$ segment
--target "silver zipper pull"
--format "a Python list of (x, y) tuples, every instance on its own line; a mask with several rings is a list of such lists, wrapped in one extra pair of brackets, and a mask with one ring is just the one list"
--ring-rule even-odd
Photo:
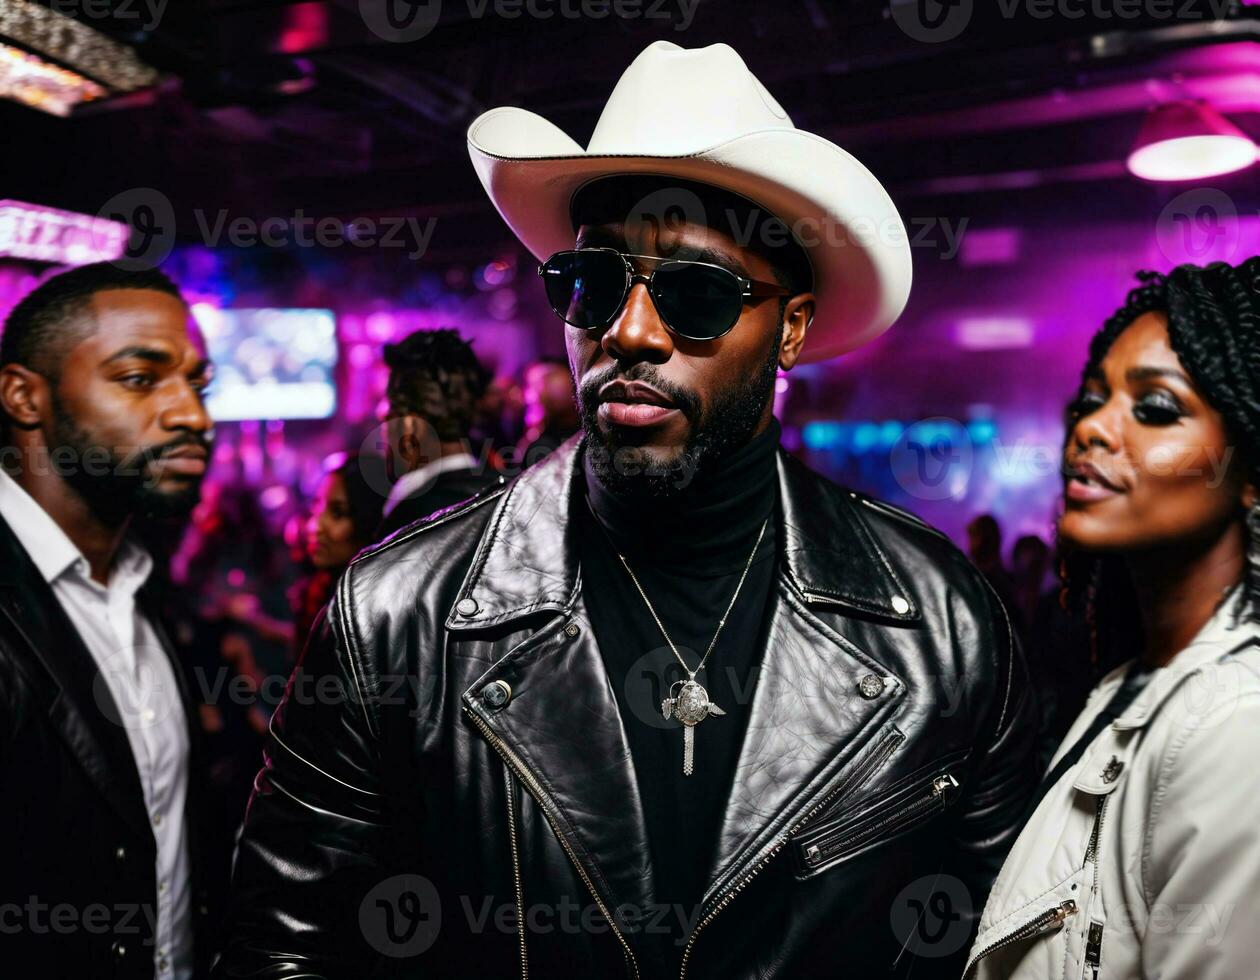
[(1091, 922), (1088, 930), (1085, 957), (1086, 963), (1093, 968), (1093, 977), (1097, 977), (1100, 969), (1102, 941), (1103, 939), (1103, 924), (1096, 922)]
[(1066, 919), (1077, 913), (1078, 909), (1076, 901), (1068, 900), (1046, 914), (1045, 920), (1035, 934), (1040, 935), (1062, 926)]
[(932, 788), (932, 793), (934, 797), (945, 799), (947, 794), (959, 788), (959, 783), (950, 773), (946, 773), (939, 776), (933, 781)]

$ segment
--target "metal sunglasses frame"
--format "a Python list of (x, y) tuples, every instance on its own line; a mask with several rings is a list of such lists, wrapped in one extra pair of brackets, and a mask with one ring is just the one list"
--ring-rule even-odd
[(614, 311), (604, 323), (588, 327), (574, 323), (552, 307), (557, 316), (568, 325), (587, 330), (601, 329), (609, 325), (622, 310), (634, 285), (639, 282), (644, 283), (663, 324), (672, 332), (685, 339), (700, 341), (716, 340), (730, 332), (738, 321), (738, 314), (721, 332), (711, 336), (694, 336), (672, 324), (662, 312), (656, 295), (653, 290), (655, 273), (660, 269), (655, 267), (646, 275), (636, 271), (631, 259), (674, 265), (699, 266), (719, 271), (736, 283), (744, 301), (772, 296), (790, 295), (792, 291), (782, 285), (743, 277), (719, 265), (707, 262), (625, 253), (613, 248), (598, 248), (561, 250), (555, 253), (537, 268), (538, 277), (545, 277), (547, 265), (559, 256), (595, 252), (607, 253), (620, 257), (625, 269), (625, 283), (621, 297)]

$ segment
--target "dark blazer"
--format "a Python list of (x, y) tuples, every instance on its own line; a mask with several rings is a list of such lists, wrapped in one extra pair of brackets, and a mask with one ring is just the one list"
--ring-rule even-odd
[[(640, 795), (623, 719), (583, 598), (574, 513), (582, 504), (580, 442), (574, 439), (510, 482), (408, 528), (350, 563), (280, 706), (241, 839), (221, 978), (589, 977), (757, 980), (814, 977), (957, 979), (990, 884), (1018, 831), (1035, 781), (1036, 710), (1007, 618), (989, 586), (948, 539), (907, 514), (840, 487), (779, 453), (778, 562), (750, 719), (712, 854), (704, 856), (707, 887), (700, 909), (659, 909)], [(699, 916), (670, 963), (643, 933), (678, 911)]]
[(474, 496), (488, 487), (502, 483), (504, 478), (496, 472), (470, 469), (448, 470), (438, 474), (434, 480), (415, 493), (403, 499), (382, 521), (376, 535), (379, 541), (415, 521)]
[[(98, 674), (96, 663), (52, 591), (6, 522), (0, 517), (0, 848), (0, 975), (55, 978), (149, 978), (153, 976), (153, 927), (157, 902), (154, 842), (138, 774), (124, 727), (109, 719), (120, 717), (113, 698)], [(190, 727), (190, 774), (186, 809), (194, 892), (192, 906), (198, 976), (203, 975), (217, 939), (214, 928), (228, 870), (227, 856), (201, 819), (206, 792), (200, 776), (204, 761), (196, 705), (187, 679), (158, 617), (160, 597), (150, 584), (137, 597), (172, 660)]]

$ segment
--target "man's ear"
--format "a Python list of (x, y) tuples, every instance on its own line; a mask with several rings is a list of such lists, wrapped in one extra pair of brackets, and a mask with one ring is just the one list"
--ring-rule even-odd
[(815, 307), (815, 295), (811, 292), (797, 294), (790, 298), (785, 305), (781, 324), (782, 338), (779, 353), (779, 365), (782, 370), (789, 370), (793, 367), (800, 355), (804, 344), (807, 331), (814, 315)]
[(51, 392), (48, 380), (36, 372), (16, 363), (9, 363), (0, 368), (0, 409), (16, 427), (31, 430), (38, 428), (50, 407)]

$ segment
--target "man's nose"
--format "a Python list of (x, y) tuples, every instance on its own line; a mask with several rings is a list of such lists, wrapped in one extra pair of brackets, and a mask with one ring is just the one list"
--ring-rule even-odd
[(600, 340), (601, 347), (615, 360), (633, 363), (641, 361), (657, 364), (667, 361), (674, 350), (672, 337), (661, 320), (645, 284), (640, 282), (633, 284), (626, 302), (616, 319), (605, 331)]
[(191, 384), (183, 383), (161, 415), (160, 422), (163, 428), (168, 430), (183, 429), (200, 433), (207, 433), (214, 425), (206, 409), (201, 395)]

